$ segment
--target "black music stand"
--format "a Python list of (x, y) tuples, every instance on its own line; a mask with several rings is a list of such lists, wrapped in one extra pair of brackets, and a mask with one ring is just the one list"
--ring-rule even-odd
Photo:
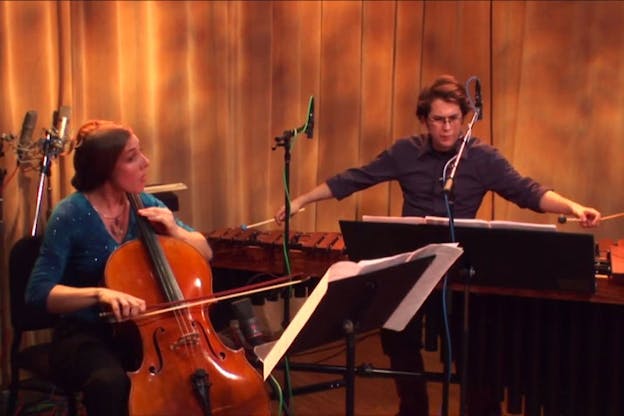
[[(288, 354), (301, 351), (344, 338), (346, 342), (346, 367), (328, 372), (342, 372), (344, 376), (343, 383), (331, 382), (325, 389), (346, 386), (345, 399), (346, 416), (354, 415), (354, 390), (356, 370), (355, 365), (355, 334), (381, 328), (395, 311), (405, 296), (421, 277), (436, 256), (427, 256), (372, 272), (329, 282), (327, 291), (310, 317), (295, 337), (286, 351)], [(322, 372), (327, 366), (303, 365), (306, 371)], [(257, 356), (262, 357), (270, 347), (256, 347)], [(411, 305), (412, 310), (405, 310), (412, 316), (418, 311)], [(290, 363), (290, 369), (297, 369), (297, 364)]]
[[(464, 250), (462, 265), (464, 269), (474, 269), (474, 275), (469, 284), (519, 289), (548, 290), (575, 292), (588, 295), (595, 293), (596, 283), (594, 272), (594, 242), (592, 234), (570, 233), (515, 229), (467, 227), (456, 225), (456, 239)], [(340, 220), (340, 226), (349, 259), (356, 261), (391, 255), (416, 249), (428, 244), (448, 242), (448, 227), (438, 225), (356, 221)], [(465, 271), (455, 267), (450, 276), (457, 281), (464, 281)]]

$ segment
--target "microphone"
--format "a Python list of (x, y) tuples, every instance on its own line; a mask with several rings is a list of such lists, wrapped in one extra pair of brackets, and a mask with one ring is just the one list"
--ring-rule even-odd
[(231, 303), (232, 308), (235, 316), (239, 322), (239, 326), (247, 342), (252, 346), (256, 346), (265, 342), (264, 336), (257, 319), (254, 314), (252, 305), (249, 298), (242, 298)]
[(477, 108), (478, 114), (478, 120), (482, 120), (483, 118), (483, 107), (481, 91), (481, 84), (479, 78), (476, 78), (475, 87), (475, 107)]
[(38, 115), (36, 111), (32, 110), (27, 112), (24, 118), (20, 134), (19, 139), (17, 150), (17, 160), (18, 166), (24, 163), (26, 159), (36, 124)]
[(61, 106), (58, 110), (54, 112), (53, 117), (53, 122), (52, 145), (54, 149), (60, 153), (64, 152), (65, 145), (67, 141), (67, 137), (69, 132), (69, 124), (71, 113), (70, 107), (66, 106)]
[(306, 125), (305, 133), (308, 139), (310, 139), (313, 137), (314, 121), (314, 98), (315, 97), (311, 96), (309, 102), (309, 110)]

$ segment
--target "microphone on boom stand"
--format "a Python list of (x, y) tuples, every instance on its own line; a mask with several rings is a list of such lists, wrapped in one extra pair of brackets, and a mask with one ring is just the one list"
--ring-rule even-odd
[[(456, 171), (466, 147), (472, 136), (472, 129), (477, 120), (482, 119), (482, 104), (480, 80), (475, 76), (468, 79), (467, 84), (468, 86), (471, 80), (475, 80), (475, 101), (470, 100), (473, 107), (473, 116), (470, 122), (469, 122), (467, 130), (462, 139), (462, 143), (456, 156), (453, 157), (454, 161), (451, 165), (451, 171), (450, 175), (446, 176), (446, 165), (443, 174), (444, 181), (443, 188), (445, 195), (450, 196), (452, 193), (452, 189), (454, 185), (454, 180)], [(467, 86), (466, 91), (468, 91)]]
[(35, 147), (32, 141), (32, 138), (37, 121), (37, 112), (34, 110), (30, 110), (26, 112), (19, 135), (17, 137), (11, 133), (7, 134), (3, 132), (0, 137), (0, 156), (3, 156), (2, 150), (4, 142), (10, 143), (15, 150), (17, 158), (17, 166), (22, 167), (31, 164)]
[(46, 135), (42, 142), (43, 157), (41, 163), (40, 176), (37, 194), (36, 209), (32, 228), (31, 232), (31, 236), (36, 236), (41, 209), (44, 187), (46, 179), (50, 174), (51, 160), (64, 152), (67, 141), (67, 136), (69, 136), (69, 124), (71, 111), (68, 106), (61, 106), (58, 110), (53, 112), (53, 127), (46, 131)]
[[(448, 161), (443, 170), (443, 188), (445, 203), (448, 212), (449, 222), (450, 242), (456, 243), (453, 216), (453, 191), (455, 175), (467, 145), (472, 137), (472, 129), (477, 120), (481, 120), (483, 116), (482, 108), (481, 83), (477, 76), (472, 76), (466, 82), (466, 93), (473, 109), (473, 115), (471, 120), (468, 124), (466, 132), (463, 137), (461, 145), (456, 155)], [(465, 389), (467, 384), (468, 363), (467, 359), (468, 351), (469, 321), (468, 316), (469, 288), (469, 280), (467, 279), (464, 288), (464, 296), (462, 334), (462, 370), (460, 386), (460, 415), (465, 416), (467, 409), (467, 402), (465, 393)], [(448, 401), (450, 378), (450, 369), (451, 363), (450, 348), (447, 348), (447, 356), (445, 360), (443, 392), (442, 415), (445, 416), (448, 414)], [(470, 98), (468, 87), (471, 81), (475, 81), (475, 101)], [(443, 302), (443, 306), (446, 311), (446, 306), (447, 286), (446, 288), (447, 277), (444, 277)], [(448, 323), (445, 319), (445, 325), (447, 336), (447, 342), (450, 342), (450, 333), (448, 327)], [(451, 170), (450, 174), (446, 176), (449, 166)]]
[(257, 317), (254, 312), (252, 303), (250, 298), (242, 298), (232, 302), (231, 306), (245, 340), (253, 347), (261, 344), (265, 342), (265, 336)]
[[(305, 124), (301, 127), (290, 130), (286, 130), (283, 135), (275, 138), (276, 144), (271, 148), (274, 150), (278, 147), (284, 147), (284, 163), (283, 178), (285, 191), (284, 196), (285, 215), (284, 222), (283, 241), (284, 263), (285, 267), (284, 274), (289, 275), (290, 273), (289, 247), (290, 243), (290, 198), (289, 200), (290, 187), (291, 138), (305, 132), (306, 136), (311, 139), (313, 135), (314, 123), (314, 98), (312, 95), (309, 100), (307, 115)], [(291, 319), (290, 314), (290, 289), (287, 290), (284, 296), (283, 319), (282, 325), (285, 329)], [(285, 393), (284, 402), (287, 408), (290, 404), (290, 398), (291, 384), (290, 375), (288, 371), (284, 372)], [(286, 361), (288, 357), (283, 357)]]
[(482, 120), (483, 118), (483, 106), (481, 92), (481, 84), (479, 78), (476, 78), (475, 83), (475, 106), (476, 110), (478, 113), (478, 120)]
[(314, 123), (315, 122), (314, 117), (314, 98), (312, 95), (309, 100), (308, 116), (307, 119), (305, 126), (305, 133), (308, 139), (310, 139), (313, 137)]
[(66, 106), (62, 106), (57, 110), (53, 112), (53, 127), (51, 130), (50, 142), (51, 148), (56, 155), (63, 153), (65, 150), (66, 145), (69, 140), (69, 124), (71, 113), (70, 107)]
[(37, 120), (37, 112), (33, 110), (26, 112), (22, 126), (21, 132), (19, 138), (17, 149), (17, 163), (19, 167), (26, 162), (28, 158), (28, 155), (32, 146), (32, 138), (34, 130)]

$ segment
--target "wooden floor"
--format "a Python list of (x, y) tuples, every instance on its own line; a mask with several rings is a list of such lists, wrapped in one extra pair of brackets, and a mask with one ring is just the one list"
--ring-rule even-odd
[[(355, 416), (373, 416), (395, 415), (398, 409), (398, 402), (392, 378), (378, 377), (357, 377), (355, 383)], [(335, 388), (318, 392), (292, 396), (290, 414), (296, 416), (333, 416), (345, 415), (345, 388)], [(387, 358), (382, 352), (378, 331), (359, 338), (356, 348), (356, 366), (370, 364), (377, 369), (387, 369), (389, 365)], [(289, 356), (289, 361), (293, 363), (345, 365), (344, 342), (336, 342), (304, 354)], [(26, 399), (21, 415), (40, 415), (63, 414), (66, 406), (62, 398), (43, 397), (35, 394), (30, 400)], [(291, 383), (293, 388), (339, 379), (341, 375), (298, 371), (292, 370), (291, 375)], [(442, 383), (430, 382), (428, 386), (431, 415), (441, 415)], [(442, 366), (437, 352), (424, 352), (426, 372), (442, 372)], [(451, 384), (449, 398), (449, 416), (459, 416), (459, 390), (457, 385)], [(0, 415), (5, 414), (4, 408), (7, 395), (6, 390), (0, 397)], [(274, 370), (275, 379), (283, 386), (283, 372)], [(278, 401), (273, 401), (272, 406), (272, 415), (278, 416)]]
[[(398, 410), (398, 400), (392, 378), (378, 377), (357, 377), (355, 383), (355, 416), (369, 416), (395, 415)], [(336, 416), (345, 414), (345, 388), (337, 388), (308, 394), (295, 395), (291, 401), (292, 413), (297, 416)], [(374, 368), (387, 369), (389, 365), (387, 357), (382, 353), (378, 331), (364, 337), (358, 341), (356, 348), (356, 366), (364, 364), (371, 364)], [(317, 363), (339, 365), (345, 365), (344, 342), (337, 342), (307, 354), (291, 356), (289, 360), (294, 363)], [(339, 379), (340, 375), (314, 373), (292, 370), (291, 375), (291, 383), (294, 388)], [(429, 382), (428, 387), (431, 415), (440, 415), (442, 400), (442, 383)], [(439, 352), (424, 352), (426, 372), (442, 372), (443, 368), (439, 361)], [(449, 393), (448, 412), (450, 416), (459, 415), (459, 389), (457, 385), (451, 384)], [(283, 386), (284, 382), (282, 372), (274, 372), (277, 381)], [(274, 405), (273, 414), (277, 416), (277, 404)]]

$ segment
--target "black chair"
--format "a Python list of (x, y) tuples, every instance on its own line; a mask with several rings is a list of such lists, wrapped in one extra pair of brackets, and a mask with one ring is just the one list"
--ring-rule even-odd
[[(32, 237), (28, 236), (17, 241), (11, 249), (9, 257), (9, 277), (11, 308), (11, 320), (13, 331), (13, 339), (11, 347), (11, 376), (7, 415), (13, 415), (16, 409), (19, 390), (27, 390), (50, 394), (50, 397), (65, 397), (67, 401), (67, 415), (77, 415), (77, 397), (75, 393), (62, 388), (53, 381), (48, 360), (50, 342), (36, 344), (21, 349), (22, 337), (25, 332), (51, 329), (57, 320), (55, 316), (27, 306), (24, 299), (25, 291), (28, 280), (38, 254), (41, 243), (41, 237)], [(25, 370), (31, 375), (28, 379), (20, 380), (20, 370)]]

